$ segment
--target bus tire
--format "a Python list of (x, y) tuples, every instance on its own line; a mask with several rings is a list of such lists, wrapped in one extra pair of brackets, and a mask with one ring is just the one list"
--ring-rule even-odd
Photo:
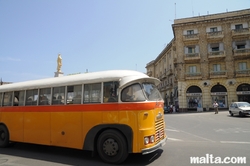
[(127, 156), (128, 156), (127, 143), (127, 142), (122, 134), (116, 130), (108, 129), (101, 133), (97, 141), (97, 150), (100, 157), (103, 161), (108, 163), (117, 164), (121, 163), (126, 160)]
[(0, 147), (3, 148), (7, 147), (9, 144), (9, 134), (8, 130), (4, 125), (0, 125)]

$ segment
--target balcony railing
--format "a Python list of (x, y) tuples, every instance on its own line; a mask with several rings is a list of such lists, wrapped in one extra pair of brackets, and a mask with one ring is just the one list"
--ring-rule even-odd
[(152, 76), (152, 71), (148, 71), (147, 74), (148, 76)]
[(236, 74), (240, 74), (241, 76), (241, 74), (245, 75), (245, 74), (249, 75), (250, 73), (250, 69), (245, 69), (243, 70), (236, 70)]
[(187, 35), (183, 35), (183, 40), (195, 40), (199, 39), (199, 34), (191, 34)]
[(234, 57), (237, 58), (249, 58), (250, 56), (250, 48), (247, 48), (243, 49), (238, 49), (234, 50)]
[(211, 71), (210, 74), (213, 75), (226, 75), (227, 71)]
[(192, 77), (201, 76), (201, 72), (193, 72), (195, 73), (191, 72), (190, 72), (186, 73), (187, 78), (188, 77)]
[(187, 53), (189, 54), (185, 54), (185, 59), (184, 57), (185, 62), (187, 59), (188, 61), (191, 60), (200, 60), (200, 54), (198, 53)]
[(223, 36), (223, 31), (218, 31), (214, 32), (207, 32), (207, 38), (214, 38), (223, 37), (224, 35)]
[(225, 57), (225, 51), (211, 51), (213, 52), (209, 52), (209, 58), (214, 58), (221, 57)]
[(238, 35), (246, 34), (250, 34), (250, 32), (249, 28), (243, 28), (239, 29), (234, 29), (232, 30), (232, 34), (233, 36)]
[(166, 71), (166, 74), (167, 76), (173, 74), (173, 70), (171, 69), (170, 69)]

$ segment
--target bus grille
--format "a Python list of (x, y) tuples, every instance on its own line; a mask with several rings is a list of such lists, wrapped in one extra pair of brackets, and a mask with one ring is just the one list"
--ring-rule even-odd
[(164, 136), (164, 131), (165, 133), (164, 128), (164, 119), (162, 119), (160, 120), (155, 122), (155, 132), (156, 130), (155, 135), (155, 141), (156, 143), (160, 141)]

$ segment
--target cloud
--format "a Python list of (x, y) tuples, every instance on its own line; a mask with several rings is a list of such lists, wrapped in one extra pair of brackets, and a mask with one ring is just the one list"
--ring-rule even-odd
[(8, 57), (2, 57), (1, 59), (0, 57), (0, 61), (14, 61), (18, 62), (22, 60), (18, 58)]

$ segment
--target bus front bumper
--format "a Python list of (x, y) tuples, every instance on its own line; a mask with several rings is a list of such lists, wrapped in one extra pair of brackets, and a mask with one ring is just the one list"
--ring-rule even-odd
[(151, 153), (155, 151), (166, 144), (167, 138), (166, 136), (164, 139), (159, 142), (159, 143), (152, 147), (144, 149), (142, 149), (142, 153), (143, 155)]

